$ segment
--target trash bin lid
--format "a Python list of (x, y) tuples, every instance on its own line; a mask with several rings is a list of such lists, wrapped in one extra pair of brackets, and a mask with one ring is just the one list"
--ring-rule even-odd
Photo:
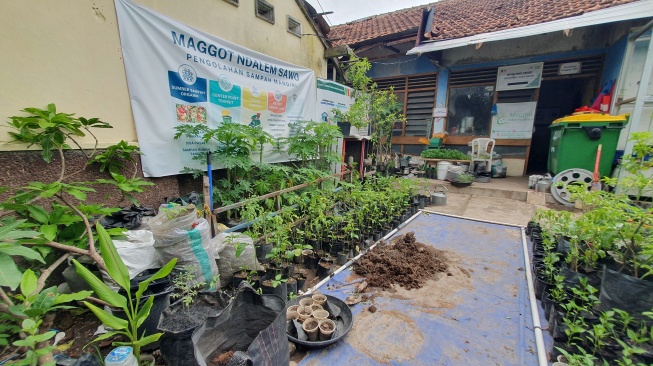
[(592, 123), (599, 123), (603, 122), (610, 123), (618, 123), (620, 122), (625, 124), (628, 120), (630, 114), (624, 114), (615, 116), (599, 113), (586, 113), (582, 114), (576, 114), (567, 116), (554, 120), (551, 124), (566, 123), (581, 123), (585, 122)]

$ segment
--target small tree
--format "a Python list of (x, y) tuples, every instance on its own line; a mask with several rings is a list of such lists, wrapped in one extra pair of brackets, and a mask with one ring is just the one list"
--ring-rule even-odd
[(371, 138), (375, 148), (374, 157), (382, 169), (386, 169), (388, 164), (392, 157), (392, 147), (391, 143), (393, 126), (397, 122), (403, 123), (405, 119), (402, 112), (402, 105), (398, 100), (393, 88), (386, 90), (380, 90), (377, 85), (367, 74), (371, 68), (371, 63), (365, 58), (360, 58), (350, 53), (350, 65), (346, 72), (347, 77), (355, 91), (355, 100), (346, 113), (334, 108), (333, 112), (337, 119), (349, 122), (358, 129), (371, 126)]

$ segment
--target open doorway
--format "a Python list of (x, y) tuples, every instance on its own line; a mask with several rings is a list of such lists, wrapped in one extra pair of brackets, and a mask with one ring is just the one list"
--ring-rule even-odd
[(595, 89), (595, 82), (593, 78), (574, 78), (576, 79), (543, 80), (540, 89), (528, 162), (527, 174), (545, 174), (547, 171), (547, 166), (550, 138), (549, 126), (555, 119), (569, 115), (576, 109), (587, 103), (591, 97)]

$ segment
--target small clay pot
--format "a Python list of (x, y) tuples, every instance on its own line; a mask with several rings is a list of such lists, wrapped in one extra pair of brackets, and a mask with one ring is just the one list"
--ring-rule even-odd
[(299, 307), (299, 305), (293, 305), (289, 307), (286, 312), (287, 318), (287, 320), (291, 320), (298, 319), (299, 317), (299, 315), (297, 311)]
[(329, 317), (329, 312), (325, 310), (321, 309), (319, 310), (313, 310), (312, 315), (315, 319), (321, 320), (326, 319)]
[(308, 306), (299, 306), (297, 310), (300, 322), (303, 322), (311, 317), (312, 311), (312, 309)]
[(330, 319), (324, 319), (319, 321), (318, 326), (319, 324), (319, 340), (321, 341), (325, 341), (331, 339), (332, 335), (336, 328), (336, 325), (334, 321)]
[(307, 333), (309, 342), (310, 341), (317, 341), (320, 335), (320, 333), (318, 329), (319, 327), (319, 322), (317, 319), (313, 318), (308, 318), (303, 322), (302, 329)]
[(322, 294), (313, 294), (311, 298), (315, 304), (324, 305), (327, 299), (326, 295)]
[(304, 297), (299, 300), (299, 305), (302, 306), (306, 306), (310, 307), (311, 305), (315, 303), (315, 302), (312, 298), (308, 297)]
[(323, 306), (315, 303), (313, 303), (310, 307), (314, 313), (317, 310), (323, 310)]

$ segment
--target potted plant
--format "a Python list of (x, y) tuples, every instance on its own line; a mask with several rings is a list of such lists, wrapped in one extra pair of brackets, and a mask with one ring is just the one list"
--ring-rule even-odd
[(458, 175), (455, 180), (451, 181), (451, 184), (456, 187), (466, 187), (471, 185), (474, 180), (474, 175), (469, 173), (461, 173), (463, 174), (458, 174)]
[(214, 278), (212, 283), (208, 284), (196, 278), (194, 266), (185, 266), (172, 278), (175, 289), (172, 297), (178, 300), (163, 311), (158, 322), (158, 330), (163, 333), (160, 339), (160, 352), (166, 364), (191, 364), (195, 359), (191, 337), (194, 330), (207, 318), (211, 316), (217, 316), (228, 305), (230, 298), (220, 291), (214, 291), (215, 285), (219, 283), (219, 277)]

